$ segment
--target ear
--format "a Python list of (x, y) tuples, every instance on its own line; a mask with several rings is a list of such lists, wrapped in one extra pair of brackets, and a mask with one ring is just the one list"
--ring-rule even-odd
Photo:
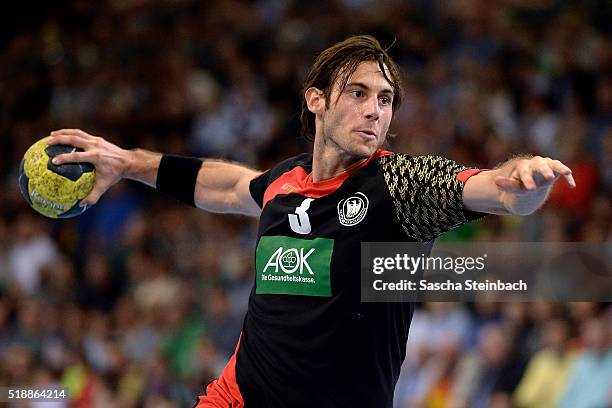
[(316, 115), (324, 113), (325, 107), (325, 97), (323, 92), (317, 88), (313, 87), (309, 87), (305, 92), (305, 95), (304, 95), (308, 109), (308, 110)]

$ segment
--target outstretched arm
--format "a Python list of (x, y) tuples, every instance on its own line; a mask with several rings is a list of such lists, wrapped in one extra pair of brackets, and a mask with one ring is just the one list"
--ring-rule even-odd
[[(73, 152), (57, 156), (54, 160), (55, 164), (74, 162), (90, 162), (96, 167), (96, 182), (93, 190), (81, 203), (94, 205), (108, 189), (123, 178), (138, 181), (156, 188), (157, 176), (162, 154), (139, 149), (129, 150), (123, 149), (103, 139), (77, 129), (62, 129), (51, 133), (52, 138), (48, 144), (67, 144), (83, 149), (83, 152)], [(195, 205), (199, 208), (212, 212), (231, 213), (258, 216), (261, 210), (249, 193), (249, 182), (261, 173), (237, 164), (214, 160), (204, 160), (197, 175), (194, 196)]]
[(571, 188), (576, 186), (570, 169), (558, 160), (536, 156), (511, 159), (494, 170), (484, 171), (468, 179), (463, 190), (463, 200), (464, 206), (467, 210), (503, 215), (527, 215), (533, 213), (544, 204), (552, 187), (557, 180), (562, 177)]

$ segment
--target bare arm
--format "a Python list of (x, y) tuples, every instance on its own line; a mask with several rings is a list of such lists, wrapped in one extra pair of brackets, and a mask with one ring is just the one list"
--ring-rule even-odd
[(237, 164), (214, 160), (205, 160), (198, 175), (195, 193), (195, 202), (197, 207), (213, 212), (230, 213), (235, 213), (253, 216), (259, 216), (262, 211), (251, 195), (249, 189), (250, 181), (262, 173)]
[[(57, 156), (57, 164), (69, 162), (90, 162), (96, 167), (96, 183), (90, 195), (82, 200), (82, 204), (95, 204), (104, 193), (113, 185), (123, 178), (139, 181), (152, 187), (156, 186), (157, 174), (162, 154), (141, 149), (125, 150), (99, 137), (93, 136), (76, 129), (64, 129), (52, 133), (50, 144), (67, 144), (82, 148), (84, 152), (75, 152)], [(261, 173), (240, 165), (214, 160), (204, 160), (197, 177), (194, 198), (197, 207), (212, 212), (231, 213), (258, 216), (261, 210), (249, 193), (249, 182)]]
[(554, 183), (562, 176), (570, 187), (575, 187), (575, 182), (570, 169), (558, 160), (536, 156), (528, 158), (517, 158), (509, 160), (494, 170), (484, 171), (468, 179), (463, 190), (463, 200), (464, 206), (467, 210), (503, 215), (527, 215), (533, 213), (544, 204)]

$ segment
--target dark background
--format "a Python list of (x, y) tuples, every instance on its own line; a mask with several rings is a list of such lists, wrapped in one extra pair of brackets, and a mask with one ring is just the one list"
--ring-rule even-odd
[[(208, 381), (218, 375), (236, 345), (252, 280), (255, 221), (241, 217), (212, 215), (183, 206), (134, 183), (122, 182), (109, 191), (95, 207), (76, 219), (57, 221), (44, 219), (28, 207), (18, 191), (17, 165), (28, 146), (57, 128), (80, 128), (126, 147), (234, 159), (262, 169), (311, 146), (299, 137), (300, 88), (304, 75), (318, 52), (351, 34), (375, 34), (399, 62), (405, 77), (406, 99), (394, 120), (392, 149), (415, 155), (434, 152), (465, 164), (490, 168), (519, 152), (559, 158), (573, 169), (578, 188), (572, 191), (559, 183), (546, 207), (531, 217), (491, 217), (448, 234), (442, 239), (500, 241), (610, 241), (612, 234), (612, 84), (611, 11), (607, 1), (333, 1), (83, 1), (23, 2), (6, 6), (0, 17), (0, 361), (0, 385), (63, 383), (71, 390), (76, 407), (187, 407)], [(544, 401), (591, 408), (585, 392), (610, 404), (610, 306), (598, 303), (539, 303), (421, 304), (412, 326), (404, 372), (396, 392), (397, 407), (479, 407), (538, 406), (537, 389), (548, 389)], [(549, 370), (528, 370), (545, 361)], [(588, 366), (594, 357), (602, 366)]]

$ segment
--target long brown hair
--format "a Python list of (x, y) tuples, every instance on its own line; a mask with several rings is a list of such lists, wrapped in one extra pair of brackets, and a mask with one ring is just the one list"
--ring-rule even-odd
[[(344, 90), (350, 77), (362, 62), (371, 61), (377, 62), (385, 78), (393, 88), (394, 95), (392, 105), (392, 111), (395, 112), (400, 107), (403, 92), (399, 68), (376, 38), (366, 35), (361, 35), (350, 37), (328, 48), (319, 54), (307, 75), (302, 90), (302, 97), (308, 88), (315, 87), (323, 91), (326, 99), (326, 108), (328, 108), (333, 85), (339, 77), (340, 91)], [(315, 115), (309, 111), (305, 100), (303, 97), (301, 113), (301, 135), (312, 142), (315, 134)]]

